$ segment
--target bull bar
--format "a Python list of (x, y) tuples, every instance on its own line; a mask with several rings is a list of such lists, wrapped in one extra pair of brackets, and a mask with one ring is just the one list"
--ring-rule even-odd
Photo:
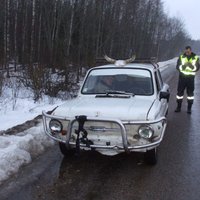
[[(87, 117), (87, 121), (98, 122), (109, 122), (118, 124), (121, 130), (121, 134), (122, 138), (123, 146), (113, 145), (109, 146), (99, 145), (90, 145), (91, 150), (92, 149), (114, 149), (123, 150), (128, 153), (132, 150), (137, 150), (151, 148), (157, 147), (161, 142), (163, 139), (165, 131), (167, 124), (166, 118), (164, 117), (160, 117), (159, 119), (148, 121), (132, 121), (122, 122), (121, 120), (108, 118)], [(77, 120), (76, 118), (70, 118), (53, 115), (49, 115), (44, 110), (42, 113), (43, 124), (45, 133), (51, 138), (56, 141), (66, 143), (66, 146), (75, 145), (75, 143), (70, 141), (73, 125)], [(139, 125), (144, 124), (148, 125), (157, 123), (162, 121), (164, 124), (160, 137), (157, 141), (147, 144), (142, 145), (130, 146), (129, 146), (127, 138), (127, 133), (125, 127), (125, 125)], [(66, 138), (66, 141), (52, 136), (47, 127), (47, 118), (60, 120), (64, 120), (69, 121)], [(81, 147), (86, 147), (86, 145), (84, 144), (80, 144)]]

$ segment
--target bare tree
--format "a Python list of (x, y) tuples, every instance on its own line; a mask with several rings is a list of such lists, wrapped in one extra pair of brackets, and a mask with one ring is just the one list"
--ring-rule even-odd
[(4, 27), (4, 59), (5, 67), (7, 70), (7, 77), (9, 78), (10, 74), (9, 76), (9, 64), (10, 54), (9, 56), (10, 50), (10, 30), (9, 32), (10, 24), (10, 0), (6, 0), (5, 3), (5, 10)]

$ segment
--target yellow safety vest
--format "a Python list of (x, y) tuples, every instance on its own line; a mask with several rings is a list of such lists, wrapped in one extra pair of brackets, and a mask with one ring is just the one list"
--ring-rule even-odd
[[(196, 64), (198, 60), (198, 56), (195, 55), (195, 56), (189, 59), (183, 55), (180, 56), (181, 64), (179, 68), (181, 73), (183, 73), (185, 75), (194, 75), (197, 73), (195, 72), (197, 69)], [(184, 69), (181, 67), (187, 63), (191, 63), (192, 64), (194, 68), (192, 70), (189, 66)]]

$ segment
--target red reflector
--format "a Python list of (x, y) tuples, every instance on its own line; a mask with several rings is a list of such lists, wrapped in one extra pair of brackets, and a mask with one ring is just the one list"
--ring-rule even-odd
[(60, 133), (63, 135), (66, 135), (67, 133), (68, 132), (64, 130)]

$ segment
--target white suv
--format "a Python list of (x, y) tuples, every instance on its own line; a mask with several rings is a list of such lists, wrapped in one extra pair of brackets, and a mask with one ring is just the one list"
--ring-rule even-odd
[(78, 152), (82, 149), (87, 150), (95, 150), (103, 154), (110, 155), (114, 155), (123, 152), (144, 152), (146, 162), (150, 164), (156, 164), (157, 160), (157, 154), (156, 147), (160, 144), (163, 139), (167, 123), (166, 118), (168, 109), (169, 91), (169, 86), (163, 82), (158, 65), (154, 62), (145, 60), (135, 61), (131, 64), (121, 60), (114, 63), (92, 68), (88, 72), (84, 80), (77, 97), (68, 101), (54, 110), (52, 114), (43, 113), (43, 120), (45, 132), (51, 138), (59, 142), (60, 150), (65, 156), (75, 151)]

